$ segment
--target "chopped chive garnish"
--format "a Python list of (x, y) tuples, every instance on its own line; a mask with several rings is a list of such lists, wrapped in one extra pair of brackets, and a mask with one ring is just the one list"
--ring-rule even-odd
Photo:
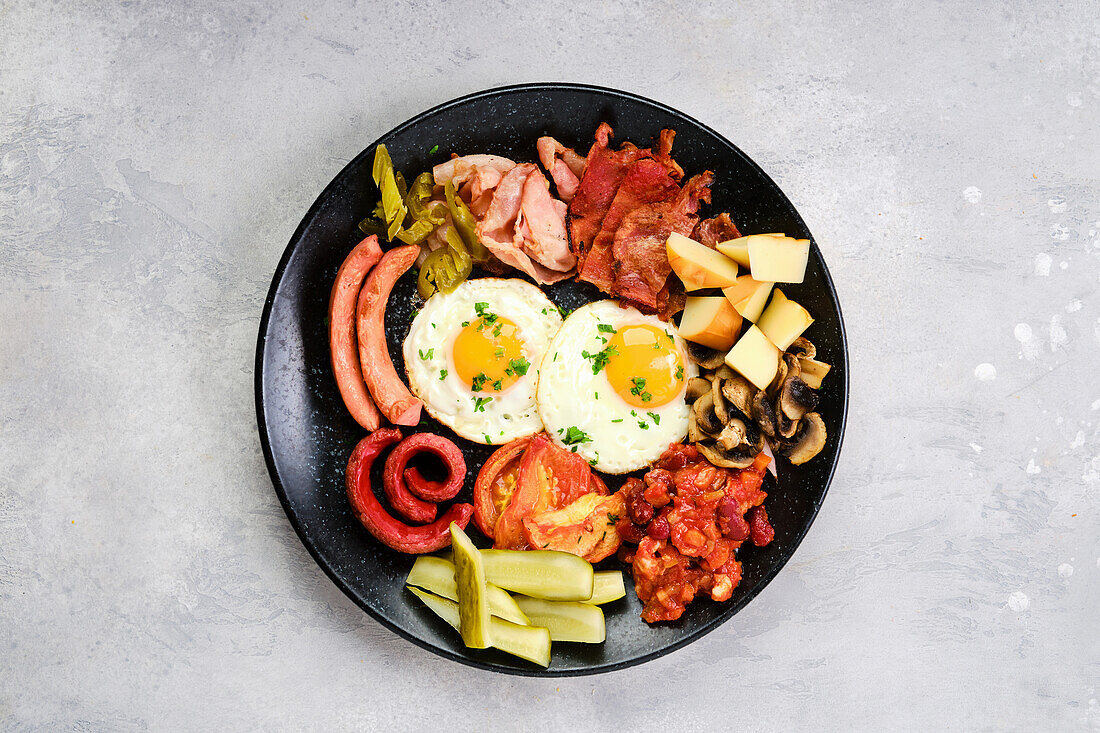
[(586, 432), (575, 426), (570, 426), (567, 430), (562, 440), (567, 445), (575, 445), (577, 444), (591, 441), (591, 439)]
[(647, 414), (651, 419), (655, 425), (660, 425), (660, 415), (653, 412), (647, 412)]
[(592, 369), (594, 375), (599, 373), (610, 361), (610, 357), (618, 354), (617, 350), (612, 346), (608, 346), (601, 351), (591, 355), (587, 350), (582, 351), (582, 358), (593, 360)]
[(482, 330), (486, 326), (491, 325), (498, 320), (498, 316), (488, 310), (489, 304), (486, 302), (475, 302), (475, 313), (481, 318), (482, 322), (478, 327), (478, 330)]

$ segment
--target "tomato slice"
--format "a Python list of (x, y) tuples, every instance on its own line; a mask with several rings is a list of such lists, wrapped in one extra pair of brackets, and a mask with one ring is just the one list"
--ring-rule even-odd
[(625, 516), (625, 500), (620, 492), (610, 496), (591, 493), (580, 497), (563, 508), (535, 514), (523, 521), (525, 537), (530, 546), (536, 549), (559, 550), (577, 555), (590, 562), (597, 562), (616, 552), (622, 541), (616, 527), (620, 517)]
[(482, 467), (475, 482), (474, 493), (474, 520), (480, 531), (490, 539), (494, 539), (495, 526), (502, 512), (511, 499), (516, 487), (521, 457), (531, 441), (531, 437), (524, 437), (511, 442), (495, 451)]
[(523, 520), (538, 513), (567, 506), (582, 496), (598, 489), (590, 467), (584, 459), (555, 445), (545, 435), (539, 434), (532, 438), (521, 460), (515, 489), (508, 504), (500, 514), (494, 529), (495, 547), (499, 549), (530, 550), (523, 526)]

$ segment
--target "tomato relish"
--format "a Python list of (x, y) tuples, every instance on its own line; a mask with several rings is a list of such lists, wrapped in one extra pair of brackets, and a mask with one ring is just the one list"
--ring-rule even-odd
[(638, 547), (623, 546), (619, 557), (632, 565), (636, 593), (645, 606), (641, 618), (651, 623), (678, 619), (700, 591), (717, 601), (728, 600), (741, 578), (741, 566), (734, 554), (746, 539), (761, 547), (775, 536), (763, 505), (766, 494), (761, 488), (769, 457), (760, 454), (748, 469), (730, 469), (713, 466), (692, 446), (672, 445), (642, 478), (630, 478), (622, 489), (627, 510), (619, 528), (624, 540)]

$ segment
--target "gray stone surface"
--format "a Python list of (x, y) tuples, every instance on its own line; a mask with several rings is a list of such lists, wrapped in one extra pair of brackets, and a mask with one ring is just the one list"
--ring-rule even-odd
[[(1100, 367), (1100, 7), (1094, 2), (786, 4), (514, 3), (430, 3), (0, 3), (0, 727), (7, 729), (460, 729), (485, 730), (1100, 729)], [(747, 609), (709, 637), (656, 662), (600, 677), (542, 681), (489, 674), (444, 661), (395, 636), (359, 611), (320, 572), (293, 534), (270, 486), (256, 435), (252, 389), (255, 336), (268, 281), (291, 232), (322, 186), (375, 136), (430, 105), (473, 90), (536, 79), (597, 82), (654, 97), (711, 124), (753, 156), (794, 200), (825, 252), (844, 305), (853, 358), (849, 428), (839, 470), (822, 514), (790, 565)]]

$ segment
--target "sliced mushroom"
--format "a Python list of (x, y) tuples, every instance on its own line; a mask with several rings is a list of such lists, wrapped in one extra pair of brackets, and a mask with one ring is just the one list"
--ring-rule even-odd
[(727, 450), (731, 450), (741, 445), (749, 445), (748, 432), (748, 427), (743, 421), (735, 418), (726, 423), (726, 425), (717, 438), (717, 443), (719, 447)]
[(723, 380), (732, 378), (735, 373), (728, 365), (723, 362), (716, 370), (714, 374), (715, 378)]
[(694, 401), (692, 412), (692, 418), (695, 422), (698, 430), (707, 435), (716, 436), (722, 431), (724, 424), (715, 413), (712, 393), (708, 392)]
[(693, 342), (687, 341), (687, 351), (689, 355), (697, 364), (706, 369), (715, 369), (724, 363), (725, 352), (713, 349)]
[(789, 418), (783, 411), (779, 404), (779, 399), (777, 399), (775, 412), (776, 420), (776, 432), (780, 437), (789, 439), (793, 437), (798, 428), (798, 420)]
[(697, 447), (707, 460), (715, 466), (730, 468), (745, 468), (753, 464), (755, 456), (746, 446), (740, 446), (732, 450), (725, 450), (719, 444), (699, 443)]
[(691, 443), (699, 443), (699, 442), (712, 439), (712, 437), (701, 431), (696, 417), (693, 410), (689, 416), (689, 423), (687, 435), (688, 441)]
[(746, 415), (752, 415), (752, 407), (753, 397), (756, 391), (755, 387), (746, 379), (738, 374), (722, 381), (721, 389), (723, 395), (729, 403)]
[(782, 386), (787, 376), (788, 369), (788, 365), (785, 359), (780, 358), (776, 375), (772, 381), (768, 386), (766, 390), (768, 394), (773, 396), (777, 394)]
[(779, 410), (792, 420), (800, 420), (806, 413), (816, 409), (820, 400), (818, 393), (807, 385), (799, 376), (789, 378), (785, 381), (779, 397)]
[(766, 444), (765, 437), (761, 430), (746, 417), (745, 421), (747, 428), (747, 440), (750, 449), (754, 456), (759, 453), (765, 448)]
[(778, 433), (777, 417), (774, 409), (763, 391), (758, 391), (753, 398), (751, 414), (754, 420), (757, 424), (764, 435), (770, 438), (774, 438)]
[(686, 386), (686, 398), (689, 402), (693, 402), (711, 389), (711, 382), (707, 379), (703, 377), (692, 377), (688, 382)]
[(798, 337), (788, 348), (786, 353), (791, 354), (800, 359), (813, 359), (816, 355), (816, 347), (807, 339), (803, 337)]
[(726, 423), (730, 417), (726, 407), (726, 403), (721, 391), (722, 380), (717, 377), (717, 373), (711, 384), (711, 393), (714, 411), (719, 420), (723, 423)]
[(823, 449), (826, 439), (826, 431), (823, 420), (817, 412), (811, 412), (804, 415), (799, 422), (799, 428), (793, 439), (784, 452), (790, 462), (795, 465), (801, 465), (812, 459)]
[(801, 377), (801, 362), (798, 356), (790, 353), (785, 353), (782, 358), (786, 365), (787, 368), (784, 383), (794, 377)]

